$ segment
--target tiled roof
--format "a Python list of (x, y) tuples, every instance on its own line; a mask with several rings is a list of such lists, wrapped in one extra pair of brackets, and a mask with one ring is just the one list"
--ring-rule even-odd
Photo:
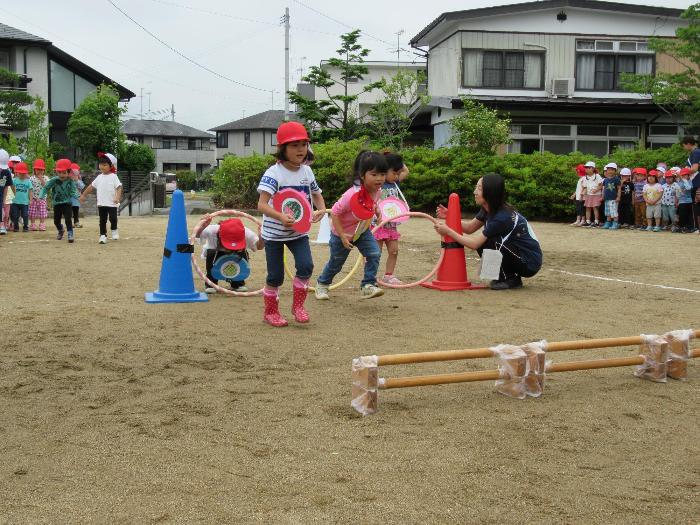
[[(284, 120), (284, 110), (269, 110), (264, 112), (253, 115), (212, 128), (208, 131), (246, 130), (263, 129), (276, 130)], [(294, 114), (290, 114), (290, 120), (297, 120)]]
[(214, 135), (192, 127), (172, 121), (131, 119), (122, 123), (122, 131), (128, 135), (159, 136), (197, 138), (214, 138)]
[(40, 43), (45, 44), (50, 44), (51, 42), (47, 40), (29, 33), (20, 30), (4, 24), (0, 23), (0, 39), (13, 40), (32, 42)]

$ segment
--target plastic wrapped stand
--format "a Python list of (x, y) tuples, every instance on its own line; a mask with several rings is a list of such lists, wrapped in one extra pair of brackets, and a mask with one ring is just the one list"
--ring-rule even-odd
[(546, 341), (542, 341), (525, 344), (520, 348), (526, 353), (528, 367), (525, 381), (526, 395), (533, 397), (540, 397), (544, 389), (546, 361), (545, 363), (546, 349)]
[(351, 394), (352, 399), (351, 404), (352, 408), (364, 416), (373, 414), (377, 411), (378, 367), (378, 359), (376, 355), (373, 356), (363, 356), (353, 359), (351, 373), (352, 377)]
[(509, 397), (520, 399), (524, 399), (527, 395), (527, 391), (525, 383), (525, 377), (527, 374), (527, 355), (520, 347), (511, 345), (500, 345), (490, 349), (499, 360), (499, 368), (500, 378), (495, 382), (496, 390), (500, 393)]
[(658, 335), (650, 335), (640, 334), (643, 342), (640, 348), (640, 356), (644, 359), (644, 363), (635, 370), (634, 375), (637, 377), (663, 383), (667, 382), (667, 372), (668, 344), (665, 338)]
[(667, 376), (673, 379), (682, 380), (687, 380), (687, 366), (690, 353), (690, 341), (694, 335), (693, 330), (675, 330), (667, 333), (663, 336), (668, 343)]

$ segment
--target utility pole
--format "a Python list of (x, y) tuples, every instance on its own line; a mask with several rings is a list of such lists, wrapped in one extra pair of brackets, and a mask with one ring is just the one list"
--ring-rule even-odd
[(150, 113), (151, 109), (151, 96), (152, 92), (146, 92), (146, 94), (148, 97), (148, 113)]
[(285, 10), (284, 20), (285, 26), (285, 73), (284, 116), (284, 121), (287, 121), (289, 117), (289, 98), (288, 91), (289, 93), (290, 67), (289, 61), (290, 39), (290, 20), (289, 9), (288, 6)]
[(400, 36), (405, 33), (403, 28), (396, 33), (397, 37), (397, 50), (396, 48), (397, 56), (397, 68), (401, 67), (400, 66), (400, 52), (401, 48), (400, 43)]
[(140, 88), (140, 110), (139, 119), (142, 120), (143, 120), (143, 88)]
[(175, 111), (174, 104), (172, 104), (171, 107), (171, 119), (174, 123), (175, 119)]

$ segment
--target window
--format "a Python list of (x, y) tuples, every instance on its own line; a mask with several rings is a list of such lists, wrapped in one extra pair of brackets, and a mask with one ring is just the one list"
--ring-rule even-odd
[(249, 147), (251, 144), (251, 135), (250, 131), (245, 131), (244, 134), (244, 147)]
[(677, 126), (673, 125), (651, 125), (649, 129), (650, 129), (649, 134), (652, 135), (664, 135), (675, 136), (680, 135), (679, 131)]
[(544, 139), (543, 144), (542, 150), (548, 152), (556, 154), (566, 154), (571, 153), (574, 149), (574, 140), (554, 140)]
[[(612, 125), (600, 124), (567, 124), (551, 123), (541, 124), (521, 123), (515, 122), (510, 126), (512, 142), (508, 147), (508, 153), (527, 153), (545, 151), (557, 154), (565, 154), (577, 151), (590, 155), (601, 157), (613, 152), (616, 148), (631, 149), (637, 146), (640, 134), (640, 126), (626, 123)], [(670, 140), (665, 137), (661, 140)], [(673, 142), (677, 141), (674, 136)]]
[(176, 140), (169, 137), (162, 137), (161, 140), (161, 144), (160, 149), (176, 149)]
[(544, 59), (545, 54), (541, 52), (532, 52), (464, 49), (463, 54), (463, 76), (462, 83), (464, 87), (475, 87), (509, 89), (542, 89), (543, 85)]
[(7, 69), (10, 69), (10, 53), (8, 49), (0, 49), (0, 67)]
[(576, 90), (622, 91), (622, 74), (654, 75), (654, 69), (655, 55), (648, 50), (647, 42), (625, 41), (603, 41), (579, 40), (576, 44), (577, 53), (576, 58)]
[(127, 139), (139, 144), (143, 144), (144, 140), (144, 139), (143, 135), (129, 135), (128, 134)]
[(217, 131), (216, 134), (216, 147), (219, 148), (228, 148), (228, 131)]
[(609, 136), (614, 137), (626, 137), (639, 138), (639, 126), (613, 126), (612, 124), (609, 128)]
[(96, 90), (96, 86), (55, 61), (50, 60), (50, 106), (51, 111), (57, 111), (72, 112), (92, 91)]
[(541, 135), (567, 136), (571, 136), (571, 125), (559, 125), (543, 124), (541, 127)]
[(608, 144), (607, 140), (578, 140), (577, 145), (577, 151), (586, 154), (592, 155), (598, 157), (604, 156), (608, 154)]
[(604, 125), (578, 125), (577, 128), (578, 135), (591, 136), (603, 136), (607, 135), (607, 127)]
[(276, 146), (277, 144), (277, 136), (275, 131), (271, 131), (270, 136), (271, 142), (269, 143), (273, 146)]

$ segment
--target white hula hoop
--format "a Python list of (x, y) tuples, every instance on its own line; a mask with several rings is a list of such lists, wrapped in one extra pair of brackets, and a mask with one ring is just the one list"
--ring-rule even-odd
[[(202, 230), (210, 224), (213, 218), (220, 216), (226, 216), (241, 217), (250, 220), (260, 227), (261, 223), (257, 218), (244, 212), (231, 209), (221, 210), (205, 215), (194, 227), (189, 240), (190, 244), (194, 245), (195, 238), (200, 234)], [(213, 288), (219, 292), (227, 295), (245, 297), (256, 296), (262, 294), (263, 288), (254, 291), (240, 292), (224, 288), (208, 279), (205, 272), (203, 272), (199, 264), (197, 255), (193, 253), (191, 259), (196, 272), (203, 279), (207, 286)]]
[[(403, 289), (417, 286), (429, 280), (438, 270), (443, 261), (445, 254), (445, 249), (441, 248), (439, 259), (434, 267), (428, 275), (417, 281), (410, 283), (406, 283), (398, 285), (378, 281), (378, 284), (383, 287), (398, 289)], [(406, 217), (418, 217), (428, 219), (434, 224), (438, 224), (438, 220), (427, 214), (419, 212), (408, 212), (383, 220), (372, 229), (373, 234), (378, 229), (390, 222), (395, 222), (396, 218)]]

